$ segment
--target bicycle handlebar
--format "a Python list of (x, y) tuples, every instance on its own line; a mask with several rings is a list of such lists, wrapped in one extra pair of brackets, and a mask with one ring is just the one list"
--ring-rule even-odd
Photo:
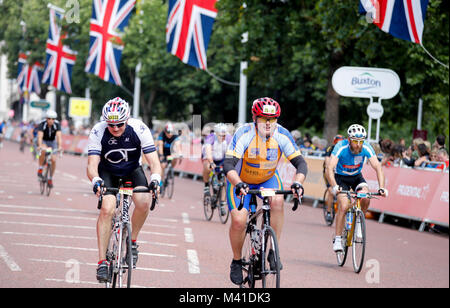
[[(153, 191), (152, 203), (149, 210), (153, 211), (157, 202), (156, 191), (156, 186), (154, 189), (146, 188), (135, 188), (131, 191), (134, 193), (147, 193), (151, 191)], [(109, 187), (101, 187), (100, 190), (100, 194), (97, 207), (100, 211), (102, 204), (103, 194), (107, 192), (110, 192), (115, 194), (119, 193), (120, 189), (119, 188)]]
[(367, 198), (371, 199), (372, 198), (376, 198), (373, 196), (382, 196), (382, 194), (378, 192), (370, 192), (366, 193), (362, 192), (356, 192), (348, 190), (342, 190), (337, 193), (339, 194), (347, 194), (347, 196), (355, 198)]
[[(283, 190), (263, 189), (250, 189), (247, 193), (247, 194), (254, 195), (260, 195), (260, 193), (262, 197), (268, 197), (278, 195), (286, 195), (293, 194), (292, 190)], [(294, 201), (294, 205), (292, 209), (294, 211), (298, 210), (297, 209), (299, 204), (301, 204), (301, 198), (295, 198)], [(240, 198), (240, 202), (238, 208), (239, 212), (242, 209), (243, 205), (243, 199), (244, 195)]]

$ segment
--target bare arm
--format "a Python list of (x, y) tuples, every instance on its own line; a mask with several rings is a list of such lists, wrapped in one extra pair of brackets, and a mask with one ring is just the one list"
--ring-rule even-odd
[(98, 155), (90, 155), (88, 156), (87, 175), (90, 181), (92, 181), (94, 177), (99, 177), (98, 170), (98, 165), (100, 161), (100, 156)]
[(384, 174), (382, 170), (382, 167), (376, 156), (371, 156), (373, 157), (369, 158), (369, 162), (372, 167), (376, 172), (379, 186), (380, 189), (384, 189), (385, 187), (385, 179)]
[(144, 158), (145, 158), (149, 165), (152, 173), (152, 179), (154, 179), (153, 175), (161, 175), (162, 171), (160, 163), (157, 152), (155, 151), (153, 151), (153, 152), (145, 154), (143, 154)]
[(332, 154), (329, 159), (326, 165), (326, 176), (331, 187), (333, 187), (337, 185), (334, 174), (335, 170), (336, 167), (339, 160), (338, 157), (337, 157)]

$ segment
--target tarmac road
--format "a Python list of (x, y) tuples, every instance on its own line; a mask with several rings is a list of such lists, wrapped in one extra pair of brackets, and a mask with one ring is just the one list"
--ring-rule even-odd
[[(86, 176), (87, 157), (65, 155), (58, 160), (54, 184), (50, 197), (40, 195), (36, 173), (37, 163), (27, 151), (20, 153), (18, 144), (6, 141), (0, 152), (0, 288), (19, 287), (103, 287), (95, 278), (97, 259), (96, 221), (98, 214), (96, 197), (92, 194), (92, 187)], [(281, 286), (287, 288), (359, 287), (367, 288), (414, 287), (449, 287), (449, 236), (424, 233), (371, 220), (367, 221), (367, 243), (364, 269), (358, 274), (354, 274), (350, 257), (344, 267), (338, 267), (332, 247), (333, 227), (328, 227), (323, 223), (322, 210), (305, 203), (294, 213), (289, 203), (285, 207), (285, 222), (280, 245), (283, 268), (281, 272)], [(138, 239), (140, 253), (137, 268), (133, 273), (133, 286), (155, 288), (236, 288), (229, 280), (229, 268), (232, 257), (228, 236), (229, 221), (226, 225), (221, 224), (215, 211), (212, 221), (205, 221), (201, 196), (203, 188), (201, 182), (177, 177), (173, 199), (162, 198), (156, 208), (150, 215)]]

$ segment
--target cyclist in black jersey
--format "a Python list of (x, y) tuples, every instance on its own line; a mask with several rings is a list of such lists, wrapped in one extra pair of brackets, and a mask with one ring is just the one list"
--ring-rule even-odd
[[(130, 118), (130, 110), (127, 102), (118, 97), (107, 102), (103, 108), (102, 116), (104, 121), (97, 123), (90, 132), (88, 144), (88, 161), (87, 172), (88, 178), (92, 181), (94, 194), (100, 195), (100, 187), (117, 187), (120, 179), (124, 182), (131, 181), (133, 188), (145, 188), (149, 186), (144, 172), (140, 163), (141, 152), (149, 164), (151, 172), (150, 186), (159, 188), (161, 169), (153, 138), (149, 128), (141, 120)], [(97, 271), (97, 278), (101, 283), (108, 279), (108, 265), (106, 259), (106, 252), (111, 229), (111, 223), (115, 208), (116, 197), (113, 193), (105, 192), (103, 199), (102, 206), (97, 223), (97, 232), (99, 255), (99, 259)], [(150, 194), (146, 193), (133, 194), (132, 199), (135, 206), (131, 219), (132, 229), (131, 237), (132, 243), (133, 263), (136, 264), (138, 256), (137, 237), (149, 213)]]
[(326, 217), (327, 221), (331, 221), (333, 219), (331, 215), (331, 208), (333, 201), (333, 194), (332, 189), (326, 176), (326, 167), (328, 162), (330, 158), (330, 156), (336, 144), (340, 141), (346, 139), (341, 135), (339, 134), (334, 137), (333, 144), (328, 147), (325, 154), (324, 154), (323, 175), (326, 186), (329, 192), (327, 195), (327, 199), (325, 200), (324, 201), (325, 205), (327, 208), (327, 213)]
[[(62, 151), (62, 142), (61, 127), (60, 122), (56, 120), (57, 116), (56, 112), (52, 110), (48, 110), (46, 114), (46, 120), (42, 121), (38, 126), (37, 141), (37, 152), (40, 153), (39, 162), (38, 177), (42, 177), (42, 172), (45, 161), (45, 153), (47, 148), (52, 148), (54, 152), (55, 150)], [(52, 161), (52, 169), (49, 176), (48, 181), (49, 188), (53, 187), (53, 181), (52, 179), (56, 169), (56, 155), (52, 155), (51, 159)]]
[[(181, 153), (180, 149), (180, 145), (179, 136), (174, 134), (174, 129), (173, 124), (170, 122), (166, 124), (163, 132), (161, 132), (157, 139), (157, 147), (162, 170), (162, 177), (160, 185), (162, 186), (164, 179), (164, 171), (167, 166), (167, 159)], [(175, 167), (180, 159), (174, 158), (172, 161), (172, 166)]]

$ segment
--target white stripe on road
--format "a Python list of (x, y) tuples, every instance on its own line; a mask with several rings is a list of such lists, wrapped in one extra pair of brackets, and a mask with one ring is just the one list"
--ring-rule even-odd
[[(72, 284), (81, 284), (98, 285), (102, 285), (101, 283), (97, 282), (82, 281), (74, 282), (69, 282), (63, 279), (47, 278), (44, 280), (49, 281), (58, 282)], [(132, 283), (131, 288), (153, 288), (151, 287), (146, 287), (144, 286), (134, 285)]]
[(200, 272), (199, 261), (196, 250), (188, 249), (187, 252), (188, 263), (188, 267), (189, 273), (194, 274), (199, 274)]
[(192, 229), (190, 228), (184, 228), (185, 241), (189, 243), (193, 243), (194, 241), (194, 236), (192, 232)]
[(9, 255), (6, 251), (2, 245), (0, 245), (0, 257), (4, 260), (6, 264), (10, 269), (12, 271), (21, 271), (21, 269), (13, 259)]
[(190, 222), (188, 213), (184, 213), (186, 212), (182, 213), (182, 219), (184, 224), (189, 224)]

